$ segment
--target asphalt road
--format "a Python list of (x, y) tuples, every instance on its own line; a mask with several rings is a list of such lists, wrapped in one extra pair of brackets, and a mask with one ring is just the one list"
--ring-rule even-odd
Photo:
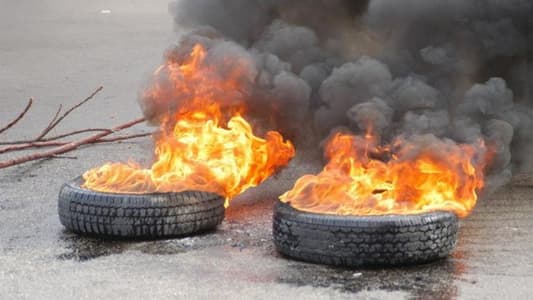
[[(244, 298), (271, 299), (352, 298), (385, 299), (417, 298), (428, 299), (531, 299), (533, 295), (533, 182), (507, 187), (483, 199), (470, 217), (461, 221), (459, 244), (449, 259), (416, 267), (383, 269), (338, 269), (287, 260), (276, 253), (271, 240), (271, 208), (278, 194), (286, 190), (299, 175), (317, 169), (310, 159), (298, 158), (283, 172), (263, 185), (240, 196), (228, 209), (226, 219), (217, 231), (196, 237), (148, 242), (115, 242), (79, 237), (63, 230), (57, 215), (57, 194), (63, 182), (80, 174), (87, 169), (107, 161), (134, 159), (147, 162), (150, 158), (150, 138), (125, 143), (88, 147), (72, 153), (76, 158), (58, 158), (0, 170), (0, 299), (129, 299), (166, 298), (235, 299)], [(135, 99), (139, 89), (160, 61), (163, 52), (175, 39), (166, 1), (65, 1), (16, 1), (0, 0), (0, 124), (7, 122), (24, 106), (28, 97), (34, 97), (36, 102), (26, 118), (6, 134), (0, 135), (0, 141), (32, 137), (47, 124), (59, 104), (72, 105), (101, 84), (105, 90), (95, 99), (70, 116), (55, 133), (68, 129), (81, 129), (89, 126), (108, 127), (141, 116)], [(130, 132), (142, 132), (148, 129), (142, 126)], [(0, 155), (1, 160), (12, 156)]]

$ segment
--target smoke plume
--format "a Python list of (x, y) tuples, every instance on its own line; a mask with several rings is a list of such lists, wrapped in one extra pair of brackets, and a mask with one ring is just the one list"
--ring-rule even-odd
[[(371, 129), (384, 141), (391, 141), (401, 136), (422, 143), (475, 143), (482, 139), (488, 146), (493, 157), (487, 171), (489, 187), (495, 188), (509, 181), (512, 172), (533, 171), (533, 98), (533, 40), (529, 34), (533, 27), (533, 2), (526, 0), (482, 0), (470, 1), (406, 0), (402, 1), (386, 0), (359, 1), (339, 0), (304, 0), (294, 1), (268, 0), (178, 0), (169, 6), (179, 37), (177, 45), (167, 51), (166, 57), (180, 60), (198, 42), (208, 50), (208, 63), (213, 65), (221, 77), (228, 76), (236, 65), (245, 69), (241, 89), (230, 94), (225, 91), (217, 96), (226, 106), (246, 104), (247, 115), (260, 124), (273, 127), (298, 143), (304, 140), (325, 138), (336, 127), (347, 127), (358, 134)], [(141, 104), (147, 117), (156, 122), (161, 112), (177, 109), (181, 103), (175, 99), (153, 99), (141, 96)]]

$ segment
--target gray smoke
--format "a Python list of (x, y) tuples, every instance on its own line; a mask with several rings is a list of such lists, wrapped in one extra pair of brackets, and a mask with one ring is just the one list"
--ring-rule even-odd
[[(372, 128), (385, 143), (400, 136), (414, 140), (474, 143), (482, 139), (489, 145), (493, 159), (487, 170), (490, 187), (497, 187), (508, 181), (512, 172), (533, 171), (533, 96), (533, 40), (529, 33), (533, 28), (533, 2), (528, 0), (482, 0), (470, 1), (406, 0), (402, 1), (386, 0), (359, 1), (341, 0), (179, 0), (168, 6), (180, 35), (178, 45), (168, 51), (167, 56), (178, 58), (188, 52), (194, 43), (200, 43), (208, 49), (211, 64), (222, 76), (233, 67), (232, 60), (237, 59), (249, 69), (243, 79), (243, 89), (219, 97), (229, 105), (246, 103), (248, 116), (260, 124), (279, 130), (297, 143), (311, 139), (320, 140), (336, 127), (348, 127), (357, 134)], [(145, 97), (140, 100), (146, 113), (152, 119), (160, 113), (180, 106), (174, 99), (155, 100)]]

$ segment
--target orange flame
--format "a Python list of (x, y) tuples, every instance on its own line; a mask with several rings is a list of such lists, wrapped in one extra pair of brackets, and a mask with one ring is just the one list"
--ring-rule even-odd
[(170, 88), (156, 83), (146, 92), (146, 96), (156, 101), (164, 97), (185, 99), (174, 115), (168, 114), (161, 118), (160, 132), (155, 137), (155, 161), (150, 169), (144, 169), (135, 163), (108, 163), (100, 167), (89, 170), (83, 175), (85, 188), (103, 192), (130, 193), (175, 192), (187, 190), (198, 190), (212, 192), (223, 195), (228, 199), (262, 182), (291, 159), (295, 153), (293, 145), (288, 141), (283, 141), (283, 137), (276, 131), (267, 132), (264, 139), (254, 135), (251, 125), (241, 116), (242, 107), (222, 109), (216, 96), (222, 93), (229, 94), (239, 88), (240, 69), (237, 63), (231, 74), (222, 78), (213, 75), (213, 67), (203, 63), (207, 53), (202, 46), (196, 45), (185, 62), (168, 61), (156, 70), (155, 75), (168, 74), (167, 80), (171, 83)]
[(329, 161), (323, 170), (317, 175), (305, 175), (298, 180), (293, 189), (280, 196), (281, 200), (300, 210), (319, 213), (346, 215), (365, 215), (410, 214), (441, 210), (452, 211), (461, 217), (468, 215), (477, 201), (476, 190), (483, 187), (482, 165), (475, 166), (474, 162), (479, 149), (485, 149), (482, 141), (477, 149), (475, 145), (458, 145), (450, 141), (438, 141), (434, 138), (427, 142), (416, 142), (400, 139), (388, 147), (376, 146), (376, 138), (368, 134), (364, 137), (343, 133), (335, 133), (325, 147), (325, 154)]

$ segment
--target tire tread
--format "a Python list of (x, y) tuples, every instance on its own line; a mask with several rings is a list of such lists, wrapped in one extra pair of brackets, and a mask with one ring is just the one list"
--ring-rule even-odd
[(209, 230), (214, 228), (221, 223), (224, 217), (224, 199), (218, 195), (204, 192), (188, 191), (177, 193), (143, 194), (116, 194), (96, 192), (81, 188), (82, 179), (79, 177), (64, 184), (60, 191), (58, 201), (58, 212), (61, 223), (69, 230), (79, 234), (104, 237), (143, 239), (154, 239), (189, 235)]
[(329, 265), (353, 267), (362, 266), (403, 265), (427, 262), (447, 257), (455, 246), (458, 227), (457, 217), (451, 212), (432, 212), (423, 214), (407, 215), (365, 216), (358, 217), (350, 216), (338, 216), (312, 213), (296, 210), (287, 204), (278, 202), (275, 207), (273, 221), (274, 244), (281, 254), (300, 260)]

